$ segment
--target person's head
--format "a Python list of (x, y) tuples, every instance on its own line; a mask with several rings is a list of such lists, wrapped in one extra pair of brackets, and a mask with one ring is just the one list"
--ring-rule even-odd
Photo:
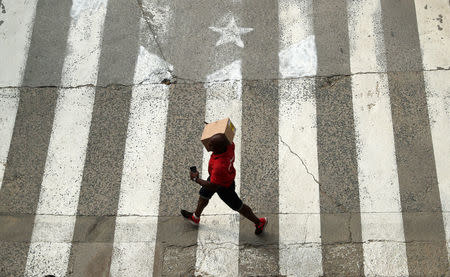
[(214, 153), (218, 154), (226, 152), (229, 143), (227, 139), (224, 134), (214, 134), (210, 139), (208, 143), (209, 149)]

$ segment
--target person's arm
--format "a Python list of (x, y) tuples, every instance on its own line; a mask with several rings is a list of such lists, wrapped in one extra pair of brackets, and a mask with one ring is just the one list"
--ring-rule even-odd
[(206, 180), (200, 179), (199, 177), (199, 173), (198, 171), (194, 173), (192, 172), (190, 172), (190, 176), (191, 180), (195, 181), (195, 182), (204, 187), (208, 188), (208, 189), (213, 191), (217, 191), (218, 187), (218, 185), (212, 183)]

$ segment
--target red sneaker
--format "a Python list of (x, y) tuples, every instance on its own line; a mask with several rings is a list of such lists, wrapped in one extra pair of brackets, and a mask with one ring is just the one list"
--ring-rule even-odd
[(268, 221), (266, 217), (262, 218), (259, 218), (260, 222), (259, 224), (255, 224), (255, 234), (257, 235), (261, 234), (264, 230), (268, 223)]
[(196, 226), (198, 226), (200, 221), (200, 218), (195, 218), (194, 214), (185, 210), (181, 210), (181, 212), (182, 216), (192, 224)]

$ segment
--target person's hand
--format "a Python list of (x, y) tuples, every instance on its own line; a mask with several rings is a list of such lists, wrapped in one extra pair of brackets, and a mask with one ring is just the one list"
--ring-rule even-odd
[(196, 172), (190, 172), (190, 176), (191, 180), (196, 181), (199, 177), (199, 173), (198, 171)]

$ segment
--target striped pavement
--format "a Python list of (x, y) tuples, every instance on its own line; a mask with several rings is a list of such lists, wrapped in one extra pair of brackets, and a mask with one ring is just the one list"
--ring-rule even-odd
[[(415, 276), (445, 276), (450, 273), (450, 74), (450, 4), (440, 0), (332, 0), (151, 1), (147, 0), (0, 0), (0, 272), (0, 276)], [(267, 216), (270, 224), (262, 236), (254, 236), (252, 223), (227, 207), (216, 195), (211, 199), (197, 229), (181, 219), (179, 209), (195, 210), (199, 187), (188, 180), (188, 167), (195, 164), (206, 179), (209, 155), (198, 140), (205, 123), (229, 116), (236, 126), (236, 191), (258, 216)]]

